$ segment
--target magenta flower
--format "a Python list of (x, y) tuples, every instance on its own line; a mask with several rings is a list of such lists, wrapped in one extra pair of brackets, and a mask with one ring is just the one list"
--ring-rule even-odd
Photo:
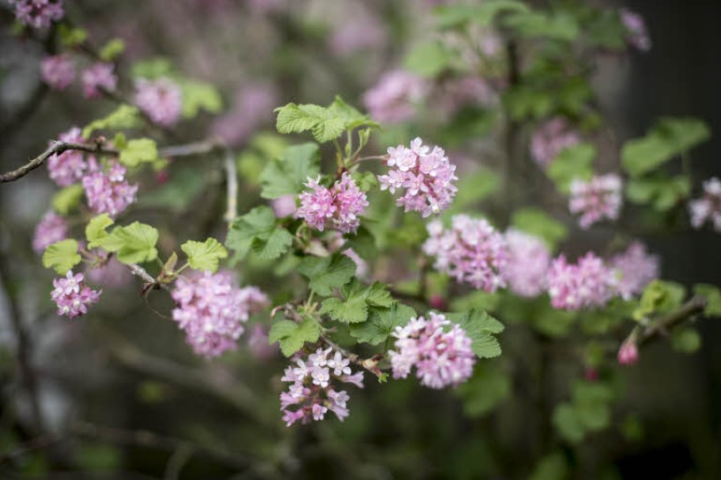
[(416, 104), (425, 97), (428, 87), (423, 79), (405, 71), (393, 71), (386, 74), (379, 80), (378, 84), (364, 94), (363, 101), (372, 118), (377, 121), (390, 124), (403, 122), (413, 117), (416, 112)]
[(9, 0), (10, 4), (14, 6), (17, 19), (23, 24), (35, 28), (44, 28), (49, 27), (52, 22), (60, 20), (64, 16), (63, 4), (63, 0)]
[[(305, 424), (312, 420), (317, 421), (323, 420), (328, 410), (332, 411), (341, 422), (350, 414), (347, 405), (349, 398), (347, 392), (334, 390), (333, 381), (351, 383), (363, 389), (363, 372), (352, 373), (349, 359), (343, 356), (339, 351), (331, 355), (334, 350), (318, 348), (316, 352), (303, 359), (299, 353), (294, 358), (295, 366), (287, 367), (281, 380), (290, 383), (287, 391), (280, 394), (281, 409), (284, 413), (283, 419), (288, 427), (298, 421)], [(288, 409), (292, 406), (298, 406), (296, 412)]]
[(530, 149), (533, 159), (543, 168), (547, 168), (560, 153), (564, 149), (577, 145), (581, 142), (581, 137), (577, 130), (563, 117), (555, 117), (541, 124), (534, 132), (531, 138)]
[(46, 213), (36, 227), (34, 232), (32, 245), (33, 249), (36, 253), (41, 253), (45, 250), (47, 246), (67, 238), (69, 230), (69, 226), (63, 217), (56, 214), (51, 211)]
[(691, 216), (691, 223), (693, 227), (697, 229), (702, 227), (707, 221), (711, 222), (715, 231), (721, 232), (721, 182), (717, 177), (713, 177), (703, 183), (704, 194), (702, 198), (689, 202), (689, 209)]
[(54, 90), (63, 90), (70, 86), (74, 80), (76, 75), (76, 70), (75, 63), (69, 55), (61, 54), (63, 55), (49, 56), (44, 58), (41, 63), (41, 70), (43, 81)]
[(443, 314), (430, 312), (428, 321), (424, 317), (412, 318), (405, 327), (397, 327), (392, 334), (395, 339), (395, 349), (388, 352), (392, 367), (394, 378), (406, 378), (414, 367), (421, 384), (430, 388), (438, 389), (450, 386), (456, 386), (466, 381), (472, 374), (476, 359), (471, 347), (472, 341), (458, 324), (450, 327), (451, 323)]
[(379, 175), (378, 179), (382, 190), (389, 190), (392, 194), (399, 190), (404, 190), (404, 194), (397, 199), (397, 205), (404, 206), (405, 212), (417, 211), (425, 218), (432, 214), (437, 214), (449, 207), (456, 193), (457, 189), (453, 182), (458, 179), (455, 173), (456, 167), (450, 163), (443, 149), (436, 146), (432, 148), (424, 146), (420, 138), (416, 138), (411, 143), (409, 149), (401, 145), (395, 148), (389, 148), (386, 163), (391, 169), (387, 175)]
[(213, 274), (206, 272), (202, 274), (179, 278), (171, 295), (177, 304), (171, 315), (186, 334), (186, 338), (196, 354), (209, 358), (218, 356), (227, 350), (236, 350), (237, 341), (244, 331), (244, 324), (252, 314), (257, 312), (269, 304), (268, 298), (255, 287), (238, 288), (235, 281), (230, 273), (224, 272)]
[(112, 64), (108, 63), (97, 62), (87, 69), (83, 71), (81, 80), (83, 85), (84, 93), (85, 98), (92, 99), (101, 97), (104, 92), (111, 92), (116, 89), (118, 80)]
[(601, 176), (596, 176), (588, 181), (574, 180), (570, 186), (569, 208), (571, 213), (580, 214), (579, 225), (585, 229), (595, 223), (604, 219), (613, 220), (618, 219), (622, 205), (622, 179), (614, 173)]
[(639, 357), (638, 348), (635, 342), (631, 341), (632, 342), (624, 342), (621, 346), (618, 352), (617, 358), (619, 365), (632, 365), (637, 363)]
[(652, 43), (644, 20), (642, 16), (623, 7), (620, 11), (620, 15), (621, 21), (627, 32), (626, 38), (627, 42), (639, 50), (645, 52), (649, 51), (652, 47)]
[(602, 307), (617, 294), (617, 279), (616, 272), (612, 269), (607, 267), (600, 258), (590, 252), (580, 259), (577, 264), (567, 264), (566, 257), (562, 255), (553, 261), (549, 271), (547, 283), (552, 306), (557, 309), (566, 310), (579, 310), (583, 308), (593, 308)]
[(344, 233), (355, 233), (360, 224), (358, 216), (363, 214), (368, 204), (366, 194), (360, 190), (348, 172), (342, 175), (341, 181), (336, 183), (329, 189), (319, 184), (320, 178), (314, 180), (310, 178), (305, 185), (313, 190), (300, 193), (300, 206), (294, 215), (298, 218), (302, 218), (313, 228), (322, 231), (328, 226)]
[[(88, 166), (84, 159), (83, 153), (76, 150), (68, 150), (60, 154), (55, 154), (49, 157), (47, 164), (50, 178), (58, 185), (62, 187), (68, 186), (78, 182), (83, 176)], [(68, 131), (59, 135), (59, 141), (67, 143), (84, 143), (80, 128), (74, 127)]]
[(546, 290), (546, 281), (551, 261), (551, 254), (545, 243), (539, 238), (516, 229), (509, 229), (505, 235), (509, 251), (508, 262), (504, 270), (510, 290), (517, 295), (524, 297), (536, 297)]
[(652, 281), (660, 276), (660, 260), (658, 256), (648, 254), (645, 245), (640, 242), (633, 242), (626, 251), (613, 257), (610, 261), (610, 265), (618, 274), (620, 278), (618, 281), (618, 291), (623, 298), (628, 299), (643, 292), (644, 288)]
[(162, 78), (157, 80), (149, 80), (141, 79), (136, 82), (136, 104), (142, 111), (146, 113), (151, 120), (157, 124), (164, 127), (171, 127), (181, 118), (183, 104), (182, 101), (182, 90), (177, 84), (168, 79)]
[(58, 307), (57, 315), (64, 315), (70, 318), (73, 318), (87, 313), (89, 305), (97, 303), (102, 292), (93, 290), (85, 284), (83, 273), (74, 274), (70, 271), (68, 271), (65, 278), (57, 278), (53, 280), (54, 289), (51, 293), (51, 297)]
[(503, 236), (499, 233), (484, 219), (476, 220), (464, 215), (455, 215), (452, 220), (452, 229), (445, 230), (439, 220), (435, 220), (428, 225), (429, 239), (423, 244), (423, 250), (427, 255), (436, 257), (434, 268), (453, 277), (459, 282), (464, 282), (487, 292), (495, 292), (498, 288), (506, 285), (505, 273), (508, 260), (508, 246)]
[(130, 205), (135, 202), (138, 188), (137, 184), (130, 185), (125, 178), (126, 168), (113, 159), (104, 166), (99, 166), (92, 156), (89, 160), (89, 173), (81, 180), (90, 209), (96, 213), (107, 213), (113, 217), (119, 215)]

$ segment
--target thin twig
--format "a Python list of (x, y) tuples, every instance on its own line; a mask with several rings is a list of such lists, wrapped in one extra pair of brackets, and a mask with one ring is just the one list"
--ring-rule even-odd
[(147, 271), (138, 265), (133, 264), (128, 266), (132, 273), (140, 278), (145, 281), (147, 285), (144, 290), (157, 289), (162, 289), (168, 291), (172, 290), (167, 284), (159, 282), (156, 278), (152, 277)]
[(227, 194), (227, 208), (225, 218), (229, 225), (232, 223), (237, 216), (238, 177), (236, 164), (231, 150), (226, 147), (225, 152), (224, 167), (226, 172)]
[(643, 330), (637, 337), (637, 344), (640, 345), (646, 344), (672, 330), (673, 328), (703, 312), (707, 304), (706, 298), (700, 295), (696, 295), (678, 309), (657, 320)]

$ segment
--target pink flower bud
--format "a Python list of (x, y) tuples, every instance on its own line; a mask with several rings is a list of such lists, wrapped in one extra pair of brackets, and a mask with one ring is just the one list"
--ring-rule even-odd
[(624, 342), (619, 350), (618, 355), (618, 360), (619, 364), (624, 365), (631, 365), (635, 364), (638, 360), (638, 349), (636, 344), (632, 342)]
[(435, 294), (431, 296), (429, 303), (430, 307), (436, 310), (444, 311), (446, 308), (446, 303), (445, 299), (441, 296), (437, 294)]

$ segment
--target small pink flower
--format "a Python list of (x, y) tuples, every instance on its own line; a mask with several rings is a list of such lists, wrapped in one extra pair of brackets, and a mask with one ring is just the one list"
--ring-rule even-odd
[(581, 142), (580, 134), (569, 123), (564, 117), (555, 117), (540, 125), (534, 132), (531, 139), (530, 150), (533, 158), (542, 168), (547, 168), (558, 155), (565, 149), (576, 145)]
[(58, 307), (57, 315), (62, 315), (73, 318), (87, 313), (89, 305), (97, 303), (102, 292), (93, 290), (85, 284), (83, 273), (74, 274), (70, 271), (68, 271), (65, 278), (57, 278), (53, 280), (54, 289), (51, 293), (51, 297)]
[(141, 79), (136, 82), (136, 104), (142, 111), (146, 113), (151, 120), (157, 124), (164, 127), (171, 127), (180, 119), (182, 112), (182, 92), (180, 86), (168, 79), (163, 78), (156, 80), (149, 80)]
[(105, 167), (99, 166), (92, 156), (89, 162), (89, 173), (81, 180), (90, 209), (96, 213), (107, 213), (113, 217), (119, 215), (130, 205), (135, 202), (138, 188), (137, 184), (131, 185), (125, 180), (126, 168), (112, 159)]
[(622, 365), (633, 365), (637, 363), (639, 356), (637, 345), (633, 342), (624, 342), (621, 346), (618, 352), (618, 363)]
[[(84, 159), (83, 153), (76, 150), (68, 150), (60, 154), (55, 154), (49, 157), (47, 164), (50, 178), (59, 186), (63, 187), (71, 185), (78, 182), (83, 176), (88, 166)], [(80, 128), (74, 127), (68, 131), (59, 135), (59, 141), (66, 143), (84, 143)]]
[(455, 174), (456, 167), (450, 163), (443, 149), (436, 146), (431, 149), (423, 144), (421, 138), (416, 138), (411, 142), (410, 149), (401, 145), (389, 148), (386, 163), (391, 169), (387, 175), (379, 175), (378, 179), (382, 190), (388, 190), (394, 194), (398, 190), (405, 189), (404, 194), (397, 199), (397, 205), (403, 206), (406, 212), (417, 211), (425, 218), (433, 214), (438, 214), (449, 207), (456, 193), (457, 188), (454, 183), (458, 178)]
[(69, 227), (64, 218), (51, 211), (46, 213), (36, 227), (33, 238), (33, 250), (37, 253), (41, 253), (51, 244), (64, 240), (68, 237)]
[(721, 180), (715, 177), (713, 177), (703, 183), (703, 188), (704, 194), (702, 198), (690, 202), (689, 209), (691, 216), (691, 223), (693, 227), (697, 229), (702, 227), (705, 222), (710, 221), (715, 231), (721, 232)]
[(271, 205), (277, 218), (281, 218), (286, 217), (292, 215), (296, 212), (296, 201), (294, 195), (288, 194), (290, 195), (284, 195), (276, 199), (272, 200)]
[(64, 15), (63, 4), (63, 0), (9, 0), (11, 5), (15, 6), (15, 13), (17, 18), (22, 24), (36, 28), (44, 28), (49, 27), (52, 22), (60, 20)]
[(436, 257), (434, 268), (453, 277), (459, 282), (464, 282), (490, 293), (495, 292), (498, 288), (506, 285), (505, 271), (508, 260), (507, 244), (503, 236), (499, 233), (485, 220), (476, 220), (464, 215), (455, 215), (452, 220), (452, 228), (446, 231), (439, 220), (435, 220), (428, 225), (429, 238), (424, 244), (422, 248), (427, 255)]
[(571, 183), (569, 205), (570, 212), (574, 214), (580, 214), (579, 223), (581, 227), (585, 229), (603, 219), (614, 220), (618, 219), (622, 205), (622, 180), (618, 175), (609, 174), (595, 177), (588, 181), (575, 180)]
[(306, 186), (312, 190), (301, 193), (300, 198), (300, 206), (295, 213), (296, 218), (302, 218), (313, 228), (323, 231), (327, 225), (343, 233), (355, 233), (360, 224), (359, 216), (363, 214), (368, 204), (366, 194), (360, 190), (348, 172), (342, 175), (341, 181), (336, 183), (329, 189), (318, 184), (320, 177), (315, 180), (309, 178)]
[(118, 80), (112, 64), (108, 63), (97, 62), (87, 69), (83, 71), (81, 80), (83, 85), (84, 93), (85, 98), (91, 99), (100, 98), (104, 91), (113, 92), (117, 87)]
[(192, 347), (196, 354), (209, 358), (218, 356), (228, 350), (236, 350), (237, 341), (244, 331), (244, 324), (252, 314), (258, 312), (269, 304), (268, 297), (255, 287), (238, 288), (234, 279), (230, 273), (224, 272), (213, 274), (206, 272), (186, 277), (180, 277), (176, 282), (175, 288), (171, 294), (176, 303), (176, 307), (172, 312), (172, 317), (186, 334), (187, 341)]
[(617, 286), (618, 282), (616, 272), (612, 269), (607, 267), (600, 258), (590, 252), (580, 259), (577, 264), (568, 264), (564, 255), (553, 261), (549, 270), (547, 284), (552, 306), (557, 309), (566, 310), (579, 310), (583, 308), (593, 308), (602, 307), (618, 293)]
[(452, 324), (444, 315), (430, 312), (427, 321), (424, 317), (412, 318), (405, 327), (397, 327), (392, 335), (396, 338), (395, 349), (388, 352), (390, 359), (394, 378), (406, 378), (414, 367), (421, 384), (431, 388), (438, 389), (450, 386), (456, 386), (466, 381), (472, 374), (476, 359), (471, 347), (471, 340), (460, 326)]
[(416, 104), (421, 101), (426, 94), (428, 87), (423, 79), (405, 71), (393, 71), (386, 74), (379, 80), (378, 84), (366, 92), (363, 97), (364, 103), (370, 114), (377, 121), (390, 124), (403, 122), (413, 117), (416, 112)]
[(660, 275), (660, 260), (658, 256), (648, 254), (645, 245), (639, 242), (635, 242), (630, 245), (626, 251), (613, 257), (610, 261), (610, 265), (618, 274), (620, 278), (618, 282), (618, 291), (625, 299), (629, 299), (636, 295), (641, 294), (646, 286)]
[(74, 80), (76, 75), (76, 69), (75, 64), (69, 55), (63, 54), (62, 55), (50, 56), (44, 58), (41, 63), (41, 69), (43, 81), (51, 88), (57, 90), (63, 90), (70, 86)]
[(652, 46), (652, 43), (644, 20), (642, 16), (626, 8), (622, 8), (620, 11), (620, 18), (627, 32), (627, 42), (642, 52), (646, 52), (650, 50)]
[(507, 264), (504, 270), (510, 288), (515, 294), (525, 297), (534, 297), (539, 295), (546, 289), (546, 281), (551, 259), (551, 254), (544, 242), (539, 238), (515, 229), (509, 229), (505, 236), (508, 246), (509, 255)]

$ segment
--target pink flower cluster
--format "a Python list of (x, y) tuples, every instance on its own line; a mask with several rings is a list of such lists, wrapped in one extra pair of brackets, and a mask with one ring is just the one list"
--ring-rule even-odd
[(10, 4), (14, 6), (17, 19), (23, 24), (35, 28), (44, 28), (49, 27), (52, 22), (60, 20), (64, 15), (63, 4), (63, 0), (9, 0)]
[(600, 258), (589, 252), (583, 257), (579, 259), (577, 264), (569, 264), (563, 255), (554, 260), (551, 265), (548, 276), (548, 292), (550, 296), (552, 306), (557, 309), (568, 310), (579, 310), (583, 308), (603, 307), (617, 292), (617, 276), (615, 270), (608, 268)]
[(530, 150), (533, 158), (542, 168), (547, 168), (558, 155), (566, 148), (574, 146), (581, 142), (580, 134), (569, 123), (564, 117), (555, 117), (540, 125), (534, 132), (531, 137)]
[(211, 128), (214, 135), (219, 137), (230, 146), (241, 146), (261, 127), (271, 119), (274, 106), (279, 102), (278, 93), (274, 86), (264, 83), (245, 85), (237, 91), (231, 108), (225, 114), (214, 121)]
[(151, 120), (157, 124), (164, 127), (171, 127), (179, 120), (182, 113), (182, 90), (177, 84), (168, 79), (163, 78), (155, 80), (149, 80), (141, 79), (136, 82), (136, 95), (135, 100), (136, 104), (142, 111), (146, 113)]
[(619, 216), (622, 205), (622, 180), (617, 174), (608, 174), (607, 175), (597, 176), (588, 181), (574, 180), (570, 186), (570, 193), (569, 208), (571, 213), (580, 214), (579, 223), (582, 228), (588, 228), (593, 224), (604, 219), (616, 220)]
[[(48, 159), (47, 164), (50, 178), (59, 186), (64, 187), (78, 182), (83, 176), (87, 166), (82, 152), (74, 150), (68, 150), (62, 153), (53, 155)], [(59, 140), (66, 143), (84, 143), (80, 128), (74, 127), (68, 131), (59, 135)]]
[(51, 88), (57, 90), (64, 90), (73, 83), (76, 73), (75, 63), (69, 55), (61, 54), (62, 55), (49, 56), (44, 58), (41, 63), (41, 70), (43, 81)]
[[(294, 358), (295, 366), (287, 367), (281, 380), (290, 384), (287, 391), (280, 394), (281, 409), (284, 413), (283, 418), (288, 427), (298, 421), (305, 424), (312, 420), (319, 421), (324, 419), (326, 413), (330, 410), (342, 421), (350, 414), (346, 404), (350, 397), (345, 390), (339, 391), (335, 390), (332, 383), (334, 379), (341, 382), (351, 383), (363, 389), (363, 372), (352, 373), (350, 366), (350, 361), (337, 351), (332, 355), (333, 350), (319, 348), (315, 353), (311, 354), (305, 360), (298, 355)], [(300, 406), (296, 411), (289, 410), (290, 406)]]
[(405, 189), (404, 194), (397, 199), (397, 205), (404, 207), (405, 212), (414, 211), (419, 212), (425, 218), (432, 214), (437, 214), (449, 207), (457, 191), (457, 187), (452, 183), (459, 178), (455, 175), (456, 166), (449, 162), (444, 150), (436, 146), (432, 148), (425, 146), (420, 138), (416, 138), (410, 144), (410, 149), (400, 144), (397, 148), (389, 147), (386, 163), (391, 169), (387, 175), (379, 175), (378, 179), (382, 190), (388, 190), (393, 193), (400, 189)]
[(387, 33), (376, 17), (367, 15), (360, 15), (351, 22), (347, 22), (339, 23), (334, 30), (330, 39), (330, 46), (332, 51), (339, 56), (347, 56), (360, 51), (374, 49), (383, 45), (386, 41), (387, 37)]
[(107, 213), (114, 218), (135, 201), (138, 188), (137, 184), (130, 185), (125, 178), (126, 168), (114, 160), (109, 160), (106, 166), (99, 166), (93, 157), (89, 157), (89, 173), (82, 178), (82, 183), (90, 209), (96, 213)]
[(658, 256), (649, 254), (644, 244), (640, 242), (633, 242), (626, 251), (611, 258), (609, 265), (618, 273), (619, 277), (617, 288), (619, 293), (623, 298), (628, 299), (643, 292), (644, 288), (652, 281), (660, 276), (660, 260)]
[(83, 84), (84, 96), (89, 99), (101, 98), (103, 91), (112, 92), (117, 88), (118, 79), (115, 73), (113, 64), (100, 62), (97, 62), (90, 67), (83, 71), (81, 79)]
[(627, 31), (627, 42), (639, 50), (645, 52), (649, 51), (652, 47), (652, 43), (644, 20), (642, 16), (623, 7), (620, 11), (621, 22)]
[(201, 274), (179, 278), (171, 295), (177, 305), (172, 312), (173, 320), (179, 323), (180, 328), (185, 331), (187, 340), (196, 354), (209, 358), (218, 356), (227, 350), (237, 349), (237, 341), (244, 331), (244, 324), (252, 314), (257, 312), (269, 304), (268, 297), (255, 287), (238, 288), (231, 274), (226, 272), (216, 273), (205, 272)]
[(551, 261), (551, 254), (547, 246), (540, 238), (515, 229), (509, 229), (505, 235), (508, 247), (508, 262), (504, 270), (510, 289), (517, 295), (524, 297), (536, 297), (545, 291), (547, 276)]
[(44, 251), (46, 247), (56, 242), (61, 241), (66, 239), (70, 228), (64, 218), (51, 211), (46, 213), (36, 227), (34, 232), (32, 244), (33, 249), (36, 253), (40, 253)]
[(312, 227), (321, 231), (327, 226), (334, 228), (343, 233), (355, 232), (360, 224), (358, 216), (363, 214), (368, 204), (366, 194), (360, 190), (348, 172), (342, 175), (341, 181), (336, 183), (329, 189), (319, 184), (320, 176), (315, 180), (309, 178), (305, 185), (312, 190), (300, 194), (300, 206), (294, 215), (298, 218), (302, 218)]
[(74, 274), (70, 271), (68, 271), (65, 278), (57, 278), (53, 280), (54, 289), (51, 293), (51, 297), (58, 307), (57, 315), (64, 315), (70, 318), (73, 318), (87, 313), (88, 306), (97, 302), (102, 292), (93, 290), (85, 284), (83, 273)]
[(721, 182), (718, 178), (713, 177), (703, 183), (704, 197), (690, 202), (689, 207), (691, 218), (691, 223), (694, 228), (699, 228), (708, 221), (712, 223), (715, 231), (721, 232)]
[(439, 389), (449, 386), (456, 386), (466, 381), (472, 374), (476, 359), (471, 347), (472, 341), (458, 324), (448, 328), (451, 323), (443, 314), (429, 312), (427, 321), (424, 317), (412, 318), (405, 327), (397, 327), (392, 334), (395, 338), (395, 350), (388, 351), (392, 367), (394, 378), (406, 378), (414, 367), (421, 384), (430, 388)]
[(452, 228), (446, 231), (439, 220), (435, 220), (428, 225), (429, 238), (424, 244), (422, 248), (427, 255), (436, 257), (434, 265), (436, 269), (453, 277), (460, 282), (466, 282), (478, 289), (482, 289), (487, 292), (495, 292), (498, 288), (506, 285), (505, 272), (509, 257), (507, 243), (503, 236), (499, 233), (484, 219), (472, 219), (465, 215), (455, 215), (452, 220)]
[(484, 79), (473, 76), (467, 76), (450, 80), (443, 85), (441, 93), (440, 104), (442, 110), (454, 113), (466, 107), (491, 107), (498, 103), (499, 98), (490, 82)]
[(408, 72), (399, 70), (387, 73), (379, 79), (379, 83), (365, 93), (363, 99), (365, 105), (372, 118), (377, 121), (388, 124), (399, 123), (410, 119), (416, 114), (416, 104), (425, 97), (428, 87), (423, 79)]

